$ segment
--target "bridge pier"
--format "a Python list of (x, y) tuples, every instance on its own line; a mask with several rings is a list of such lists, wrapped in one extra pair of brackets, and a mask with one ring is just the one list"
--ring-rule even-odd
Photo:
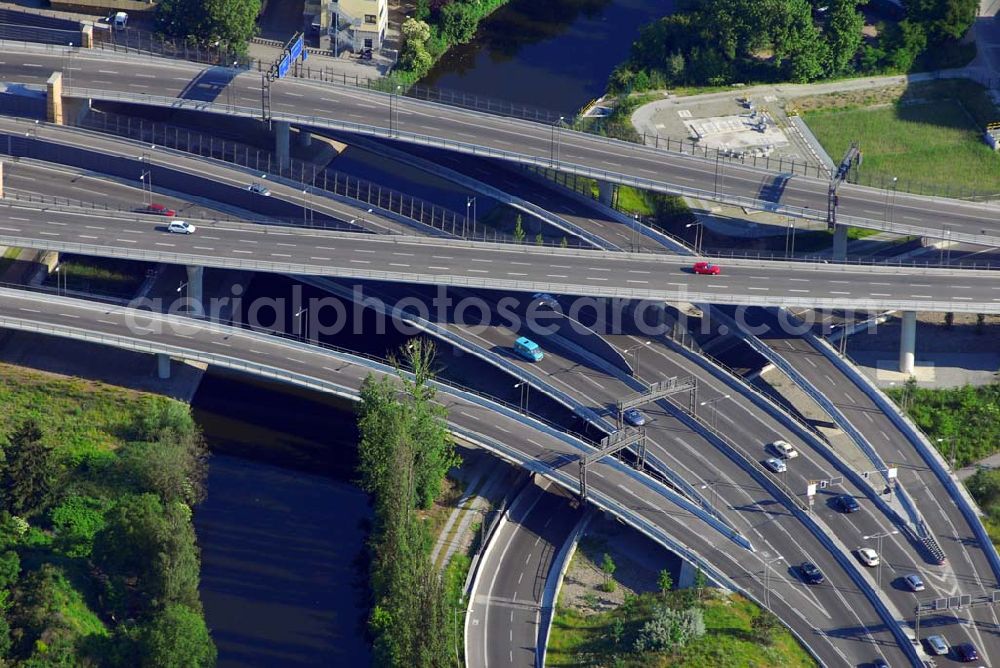
[(171, 362), (169, 354), (160, 353), (156, 353), (157, 363), (157, 374), (159, 379), (164, 380), (169, 379), (171, 375)]
[(63, 105), (63, 93), (62, 72), (53, 72), (48, 79), (46, 83), (47, 93), (47, 121), (54, 124), (60, 125), (64, 124)]
[(286, 170), (290, 165), (290, 123), (287, 121), (281, 121), (275, 120), (271, 122), (274, 129), (275, 143), (275, 150), (276, 156), (280, 170)]
[(203, 300), (203, 281), (204, 267), (200, 266), (186, 266), (188, 279), (187, 292), (187, 303), (192, 314), (199, 315), (204, 315)]
[(848, 226), (837, 224), (834, 229), (833, 246), (832, 256), (834, 261), (842, 261), (846, 260), (848, 235)]
[(88, 49), (93, 47), (93, 37), (94, 25), (91, 23), (86, 23), (81, 26), (81, 36), (80, 47)]
[(0, 199), (4, 199), (4, 162), (0, 160)]
[(684, 589), (692, 587), (694, 585), (696, 569), (691, 563), (685, 560), (681, 560), (681, 566), (676, 587), (679, 589)]
[(915, 365), (916, 311), (903, 311), (902, 316), (900, 339), (899, 368), (900, 372), (912, 375)]
[(618, 185), (610, 182), (598, 181), (599, 197), (599, 202), (606, 206), (613, 207), (614, 205), (617, 186)]
[(309, 147), (312, 143), (312, 133), (304, 129), (300, 128), (298, 132), (298, 145), (302, 147)]

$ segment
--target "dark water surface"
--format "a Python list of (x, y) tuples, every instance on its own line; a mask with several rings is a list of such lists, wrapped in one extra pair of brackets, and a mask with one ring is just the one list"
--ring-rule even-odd
[(193, 403), (194, 413), (213, 451), (208, 478), (208, 499), (195, 511), (195, 525), (202, 552), (201, 594), (207, 620), (219, 650), (219, 666), (284, 666), (293, 667), (369, 665), (370, 649), (362, 633), (366, 594), (365, 567), (360, 562), (370, 514), (365, 493), (351, 483), (356, 455), (354, 421), (348, 407), (288, 387), (213, 372), (206, 375)]
[(603, 94), (608, 77), (614, 68), (625, 59), (642, 26), (672, 12), (675, 6), (673, 0), (514, 0), (483, 21), (473, 42), (451, 48), (421, 82), (427, 85), (464, 92), (570, 115), (591, 100)]

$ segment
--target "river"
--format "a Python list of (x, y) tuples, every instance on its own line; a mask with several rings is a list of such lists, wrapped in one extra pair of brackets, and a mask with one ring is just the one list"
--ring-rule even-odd
[(452, 47), (421, 82), (428, 85), (515, 103), (568, 115), (574, 113), (589, 101), (603, 94), (610, 72), (626, 58), (642, 26), (672, 12), (674, 8), (673, 0), (513, 0), (481, 23), (472, 43)]
[(204, 378), (193, 403), (193, 412), (213, 453), (209, 467), (207, 500), (195, 511), (195, 526), (202, 552), (201, 594), (207, 621), (219, 650), (220, 668), (259, 666), (301, 667), (369, 664), (372, 656), (364, 632), (367, 586), (363, 547), (371, 517), (366, 495), (352, 481), (356, 458), (356, 432), (351, 407), (330, 399), (288, 387), (210, 371)]

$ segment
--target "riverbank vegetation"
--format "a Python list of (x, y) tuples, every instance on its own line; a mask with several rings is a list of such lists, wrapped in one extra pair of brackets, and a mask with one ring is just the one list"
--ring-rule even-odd
[(676, 590), (670, 591), (668, 578), (666, 591), (628, 596), (623, 604), (613, 609), (589, 614), (560, 607), (554, 619), (547, 655), (547, 666), (610, 665), (628, 667), (668, 666), (690, 668), (709, 666), (718, 668), (756, 666), (810, 667), (816, 664), (774, 616), (738, 594), (726, 594), (712, 588)]
[(363, 383), (358, 411), (360, 484), (371, 496), (375, 518), (369, 544), (372, 599), (368, 628), (373, 637), (373, 664), (382, 666), (417, 667), (453, 666), (459, 664), (463, 612), (462, 585), (452, 570), (441, 576), (429, 559), (433, 541), (422, 515), (440, 494), (446, 472), (459, 462), (446, 427), (444, 408), (436, 403), (433, 384), (434, 344), (416, 338), (404, 349), (401, 361), (393, 360), (399, 372), (398, 379), (368, 377)]
[(416, 7), (413, 16), (405, 20), (401, 26), (402, 44), (398, 64), (392, 75), (393, 82), (405, 85), (414, 83), (427, 74), (435, 62), (453, 45), (468, 43), (474, 36), (480, 21), (507, 2), (509, 0), (416, 0)]
[(938, 447), (945, 458), (950, 462), (953, 454), (958, 467), (966, 466), (1000, 451), (1000, 383), (978, 386), (967, 385), (959, 388), (921, 388), (911, 381), (901, 388), (888, 389), (888, 393), (929, 437)]
[(804, 82), (860, 74), (891, 73), (965, 65), (974, 55), (974, 46), (959, 43), (976, 17), (978, 0), (904, 0), (906, 18), (895, 20), (893, 6), (886, 2), (887, 18), (867, 24), (858, 0), (833, 0), (827, 4), (797, 0), (706, 0), (646, 26), (633, 46), (629, 59), (615, 70), (608, 83), (612, 92), (635, 91), (687, 85), (724, 85), (740, 82)]
[(162, 397), (0, 365), (0, 654), (10, 666), (213, 666), (217, 653), (203, 618), (198, 592), (200, 562), (190, 511), (204, 496), (206, 454), (200, 434), (185, 404)]
[(1000, 469), (983, 469), (979, 470), (965, 481), (967, 488), (984, 513), (983, 523), (994, 545), (1000, 546)]

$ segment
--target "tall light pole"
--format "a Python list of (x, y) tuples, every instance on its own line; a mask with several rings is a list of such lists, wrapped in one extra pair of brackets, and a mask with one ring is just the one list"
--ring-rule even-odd
[[(470, 221), (470, 211), (471, 213), (472, 231), (472, 236), (474, 239), (475, 234), (477, 211), (477, 197), (473, 196), (467, 196), (466, 222)], [(463, 225), (463, 236), (466, 236), (466, 231)]]
[[(300, 317), (308, 311), (308, 307), (303, 307), (297, 313), (293, 314), (297, 321), (297, 335), (299, 339), (304, 339), (303, 330), (305, 319)], [(308, 333), (306, 329), (306, 334)]]
[(769, 610), (771, 609), (770, 602), (770, 589), (769, 578), (771, 569), (773, 564), (784, 560), (784, 556), (779, 556), (773, 559), (765, 561), (765, 575), (764, 579), (765, 601), (765, 607)]
[(882, 570), (884, 559), (882, 551), (882, 540), (886, 537), (898, 534), (899, 530), (893, 530), (876, 534), (863, 536), (863, 540), (868, 540), (875, 539), (876, 541), (879, 563), (877, 569), (877, 585), (879, 590), (881, 590), (882, 582)]
[(530, 384), (526, 381), (522, 381), (512, 386), (516, 389), (521, 388), (520, 404), (519, 406), (522, 413), (527, 414), (528, 410), (528, 404), (530, 396)]
[(302, 191), (302, 198), (303, 220), (303, 226), (307, 226), (310, 224), (307, 220), (307, 211), (309, 211), (309, 217), (310, 221), (313, 218), (312, 213), (309, 209), (307, 200), (309, 193), (308, 187), (305, 187)]
[(622, 352), (626, 356), (630, 354), (633, 354), (635, 361), (632, 376), (639, 377), (639, 353), (643, 347), (650, 345), (652, 342), (650, 339), (639, 344), (629, 347)]
[(720, 163), (721, 154), (717, 149), (716, 156), (715, 167), (714, 190), (717, 197), (720, 193), (719, 183), (720, 177)]
[(956, 441), (955, 437), (949, 437), (945, 438), (941, 438), (936, 438), (936, 443), (942, 443), (949, 442), (951, 445), (951, 457), (950, 461), (953, 472), (956, 468)]
[(710, 506), (713, 511), (718, 511), (718, 495), (717, 488), (718, 480), (714, 481), (709, 481), (699, 486), (699, 489), (704, 490), (709, 490), (712, 496), (711, 497)]
[(184, 302), (185, 307), (189, 306), (189, 283), (187, 282), (181, 282), (176, 291), (178, 294), (187, 287), (188, 289), (185, 293)]
[(886, 192), (885, 211), (885, 216), (886, 222), (890, 225), (892, 224), (893, 212), (895, 195), (898, 177), (893, 176), (891, 183), (891, 188)]
[(560, 129), (565, 117), (561, 116), (560, 115), (559, 120), (552, 124), (551, 129), (550, 161), (550, 164), (554, 167), (559, 158), (559, 143), (560, 137), (557, 131), (558, 126)]
[[(399, 130), (398, 126), (399, 108), (399, 94), (400, 96), (402, 85), (397, 84), (390, 94), (389, 105), (389, 136), (392, 138), (395, 124), (395, 132), (397, 137)], [(395, 100), (395, 119), (394, 121), (393, 108), (393, 103)]]
[(631, 249), (634, 253), (637, 249), (637, 240), (638, 230), (640, 223), (640, 214), (637, 213), (633, 215), (634, 223), (632, 227), (631, 244)]
[[(62, 293), (68, 294), (68, 283), (67, 285), (68, 276), (66, 272), (62, 272), (62, 264), (57, 264), (54, 269), (57, 279), (57, 295), (64, 294)], [(60, 284), (62, 284), (62, 288), (60, 288)]]
[(789, 215), (788, 220), (788, 225), (786, 231), (786, 246), (785, 253), (786, 257), (794, 256), (795, 234), (796, 232), (795, 219)]
[(718, 410), (716, 403), (730, 398), (732, 395), (726, 394), (699, 403), (699, 406), (703, 406), (709, 405), (713, 408), (711, 415), (711, 426), (713, 430), (716, 429)]
[(699, 255), (701, 254), (701, 248), (702, 244), (704, 223), (700, 221), (692, 223), (685, 224), (685, 229), (693, 227), (696, 227), (695, 236), (695, 253)]

